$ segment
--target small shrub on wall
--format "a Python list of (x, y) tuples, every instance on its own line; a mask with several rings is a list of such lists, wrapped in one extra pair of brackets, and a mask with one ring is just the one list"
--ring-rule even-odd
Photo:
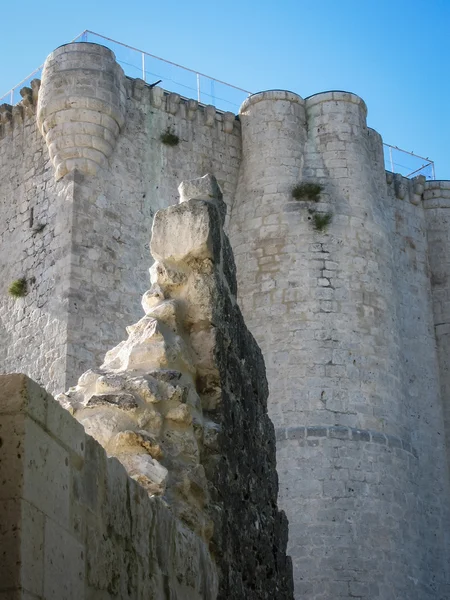
[(163, 144), (170, 146), (174, 146), (178, 145), (179, 141), (179, 137), (173, 132), (173, 130), (168, 127), (165, 132), (161, 134), (160, 139)]
[(296, 200), (311, 201), (318, 202), (320, 198), (320, 194), (323, 190), (323, 186), (319, 184), (310, 182), (304, 182), (296, 185), (292, 190), (292, 197)]
[(332, 221), (332, 212), (322, 213), (315, 212), (313, 215), (313, 226), (316, 231), (324, 231)]
[(8, 292), (11, 297), (17, 298), (24, 297), (27, 293), (27, 282), (25, 278), (21, 278), (12, 282), (8, 288)]

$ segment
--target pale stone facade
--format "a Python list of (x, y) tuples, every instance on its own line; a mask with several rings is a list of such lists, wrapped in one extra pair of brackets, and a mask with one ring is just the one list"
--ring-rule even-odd
[[(269, 413), (276, 427), (281, 504), (289, 519), (289, 549), (293, 558), (296, 597), (314, 600), (333, 598), (444, 600), (450, 599), (449, 478), (445, 438), (450, 439), (448, 364), (448, 275), (449, 252), (448, 183), (410, 180), (385, 172), (380, 136), (366, 125), (367, 108), (359, 97), (345, 92), (328, 92), (305, 99), (291, 92), (275, 91), (253, 95), (243, 104), (238, 118), (123, 77), (112, 65), (109, 53), (86, 43), (77, 65), (66, 73), (63, 67), (71, 48), (53, 53), (59, 69), (46, 72), (39, 110), (48, 115), (42, 98), (52, 99), (52, 88), (72, 88), (75, 67), (85, 70), (92, 48), (93, 64), (102, 56), (102, 71), (114, 70), (108, 95), (99, 105), (100, 112), (122, 104), (122, 89), (126, 91), (124, 122), (115, 121), (121, 129), (94, 168), (84, 160), (83, 147), (95, 148), (94, 136), (75, 140), (77, 151), (63, 161), (69, 172), (56, 182), (49, 149), (37, 130), (34, 109), (40, 91), (37, 82), (25, 95), (24, 106), (1, 112), (0, 158), (1, 186), (3, 297), (0, 307), (4, 371), (23, 370), (58, 393), (74, 382), (84, 370), (100, 363), (106, 350), (121, 340), (123, 328), (136, 319), (140, 291), (146, 288), (148, 232), (155, 211), (175, 202), (179, 180), (214, 173), (229, 209), (226, 226), (236, 259), (239, 302), (245, 318), (264, 354), (270, 388)], [(292, 188), (303, 181), (320, 187), (319, 202), (292, 198)], [(23, 275), (30, 281), (28, 295), (15, 301), (6, 296), (7, 284)], [(314, 230), (314, 218), (331, 212), (331, 222), (323, 232)], [(179, 144), (169, 148), (159, 138), (169, 128), (179, 137)], [(39, 233), (31, 222), (47, 225)], [(87, 97), (101, 96), (101, 86)], [(76, 119), (85, 128), (85, 115)]]
[(41, 388), (22, 374), (0, 376), (0, 594), (8, 599), (77, 600), (107, 598), (121, 600), (263, 600), (293, 600), (292, 564), (287, 554), (287, 519), (277, 508), (278, 481), (276, 471), (275, 431), (267, 413), (268, 390), (262, 353), (244, 324), (236, 298), (236, 277), (233, 255), (223, 227), (227, 207), (214, 177), (208, 176), (181, 184), (181, 204), (156, 212), (150, 248), (156, 261), (152, 268), (152, 287), (143, 295), (144, 318), (128, 328), (129, 338), (107, 353), (103, 366), (82, 374), (77, 385), (58, 397), (63, 409)]
[(149, 497), (145, 489), (129, 477), (121, 464), (115, 458), (108, 458), (103, 448), (85, 432), (82, 426), (45, 391), (23, 375), (0, 375), (0, 473), (2, 484), (0, 491), (0, 596), (6, 600), (87, 600), (164, 599), (168, 592), (176, 600), (216, 600), (218, 590), (218, 573), (206, 543), (180, 521), (160, 498)]

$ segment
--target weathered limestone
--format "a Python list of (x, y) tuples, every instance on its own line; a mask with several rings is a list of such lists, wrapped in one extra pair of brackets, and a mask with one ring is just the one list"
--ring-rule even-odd
[(206, 543), (180, 521), (160, 498), (150, 497), (145, 489), (128, 476), (119, 461), (107, 457), (103, 448), (85, 432), (82, 426), (47, 393), (23, 374), (0, 375), (0, 598), (7, 600), (93, 600), (127, 600), (172, 598), (176, 600), (216, 600), (218, 591), (218, 577), (217, 568)]
[(129, 338), (107, 353), (102, 367), (82, 375), (77, 386), (58, 398), (109, 453), (120, 460), (132, 478), (138, 481), (153, 495), (162, 495), (176, 515), (211, 545), (219, 567), (219, 598), (235, 599), (292, 598), (290, 561), (286, 558), (287, 522), (276, 507), (277, 487), (274, 429), (266, 413), (267, 390), (262, 355), (246, 328), (236, 301), (236, 285), (233, 254), (223, 230), (226, 208), (215, 178), (209, 175), (200, 179), (183, 183), (180, 187), (180, 204), (155, 213), (150, 250), (156, 260), (150, 271), (152, 287), (142, 298), (146, 316), (128, 329)]
[(126, 102), (125, 77), (123, 71), (116, 61), (113, 52), (104, 46), (87, 43), (72, 43), (60, 47), (47, 58), (43, 71), (37, 110), (37, 120), (40, 131), (45, 138), (51, 160), (55, 168), (56, 181), (75, 169), (85, 174), (96, 174), (99, 166), (104, 166), (114, 149), (118, 135), (124, 123)]
[[(79, 389), (82, 394), (107, 395), (101, 373), (95, 373), (107, 349), (120, 342), (124, 325), (138, 320), (138, 292), (147, 286), (148, 234), (155, 212), (177, 201), (177, 184), (183, 178), (215, 173), (229, 208), (226, 225), (236, 257), (240, 307), (266, 358), (271, 391), (269, 411), (277, 427), (282, 502), (291, 515), (290, 548), (294, 557), (298, 595), (313, 600), (330, 597), (387, 600), (393, 593), (403, 598), (434, 600), (448, 597), (448, 481), (443, 439), (442, 397), (448, 423), (447, 380), (447, 183), (410, 180), (384, 170), (380, 135), (366, 126), (366, 106), (357, 95), (332, 91), (305, 99), (281, 90), (256, 94), (244, 103), (239, 118), (125, 77), (126, 118), (110, 155), (101, 157), (102, 168), (84, 162), (56, 182), (45, 139), (36, 130), (35, 109), (39, 93), (39, 81), (24, 89), (22, 104), (0, 109), (0, 269), (3, 275), (0, 302), (0, 363), (3, 371), (23, 370), (53, 391), (66, 389), (89, 367), (96, 383)], [(133, 462), (143, 449), (166, 479), (146, 481), (174, 499), (208, 536), (206, 508), (216, 506), (211, 489), (198, 506), (177, 493), (175, 479), (185, 466), (173, 463), (173, 471), (157, 456), (158, 436), (146, 431), (151, 440), (136, 440), (142, 430), (133, 420), (117, 450)], [(181, 385), (197, 392), (202, 409), (191, 418), (203, 423), (198, 449), (209, 482), (207, 442), (215, 445), (220, 414), (214, 368), (192, 361), (195, 378), (187, 368)], [(63, 63), (69, 47), (61, 50), (61, 68), (47, 77), (41, 103), (51, 105), (50, 88), (62, 99), (77, 96)], [(204, 230), (204, 219), (188, 234), (183, 227), (184, 216), (175, 211), (183, 245), (170, 244), (166, 255), (154, 245), (160, 263), (185, 260), (186, 246)], [(319, 202), (293, 200), (290, 189), (304, 181), (322, 185)], [(198, 335), (180, 336), (189, 350), (216, 346), (200, 325)], [(28, 296), (14, 300), (7, 295), (8, 284), (22, 276), (28, 281)], [(311, 211), (332, 213), (332, 222), (323, 234), (313, 230)], [(171, 342), (155, 342), (161, 332), (153, 333), (154, 364), (172, 352)], [(164, 311), (162, 318), (186, 328), (195, 316)], [(180, 138), (177, 147), (163, 146), (159, 137), (169, 128)], [(157, 292), (143, 297), (145, 311), (168, 299)], [(216, 488), (233, 490), (238, 505), (241, 468), (236, 464), (237, 479)], [(196, 197), (208, 202), (211, 182), (194, 183)], [(108, 52), (87, 44), (85, 58), (106, 52), (106, 72), (112, 67)], [(161, 432), (173, 422), (166, 419), (167, 394), (154, 407), (163, 407)], [(90, 67), (88, 85), (98, 93), (97, 70)], [(171, 268), (163, 279), (178, 294), (183, 284), (175, 286)], [(132, 386), (133, 378), (120, 371), (121, 385)], [(140, 323), (133, 339), (150, 332)], [(105, 95), (100, 112), (112, 111)], [(189, 199), (189, 183), (179, 193)], [(123, 413), (122, 427), (134, 409)], [(115, 437), (104, 431), (105, 445)], [(143, 477), (142, 464), (132, 475)], [(80, 82), (79, 93), (85, 97), (85, 83)], [(66, 80), (69, 87), (58, 87), (55, 82)], [(95, 410), (117, 410), (100, 404)]]

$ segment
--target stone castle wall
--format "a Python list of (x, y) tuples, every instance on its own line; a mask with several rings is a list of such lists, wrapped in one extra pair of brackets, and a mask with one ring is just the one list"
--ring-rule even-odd
[[(448, 480), (428, 264), (427, 225), (421, 199), (423, 180), (410, 181), (384, 172), (381, 138), (366, 126), (366, 108), (360, 97), (340, 92), (318, 94), (305, 100), (287, 92), (266, 92), (249, 97), (240, 110), (243, 144), (243, 162), (230, 225), (231, 239), (236, 258), (240, 300), (248, 323), (264, 352), (270, 388), (270, 414), (278, 430), (278, 467), (280, 478), (280, 501), (290, 521), (290, 542), (297, 597), (434, 598), (448, 595)], [(292, 188), (303, 180), (321, 184), (319, 201), (292, 198)], [(314, 213), (332, 213), (332, 221), (325, 232), (314, 231)]]
[(31, 380), (22, 374), (0, 375), (0, 591), (12, 599), (29, 598), (79, 600), (91, 598), (201, 600), (293, 600), (292, 562), (286, 554), (288, 531), (286, 516), (277, 507), (278, 484), (274, 427), (267, 413), (268, 389), (262, 353), (246, 327), (236, 300), (236, 275), (232, 251), (223, 229), (226, 207), (215, 178), (208, 176), (181, 184), (181, 203), (156, 213), (150, 248), (156, 261), (152, 268), (152, 287), (142, 296), (143, 318), (127, 328), (129, 337), (107, 353), (103, 365), (83, 373), (76, 387), (57, 397), (64, 409)]
[[(290, 520), (290, 552), (293, 557), (296, 596), (312, 599), (335, 597), (436, 599), (449, 597), (448, 460), (445, 455), (444, 412), (449, 436), (447, 324), (448, 184), (410, 180), (385, 172), (380, 135), (366, 126), (367, 107), (358, 96), (342, 92), (320, 93), (305, 100), (289, 91), (266, 92), (249, 97), (240, 110), (240, 122), (230, 115), (115, 74), (110, 94), (126, 90), (124, 121), (112, 152), (102, 149), (104, 158), (78, 150), (95, 143), (82, 137), (62, 160), (82, 161), (56, 183), (45, 141), (37, 131), (32, 107), (21, 121), (17, 113), (3, 119), (0, 150), (5, 177), (0, 179), (0, 212), (9, 220), (1, 241), (7, 249), (3, 287), (18, 276), (37, 277), (27, 297), (14, 301), (2, 293), (0, 312), (6, 370), (24, 370), (54, 391), (63, 389), (123, 337), (123, 327), (136, 318), (137, 294), (146, 287), (148, 234), (154, 211), (174, 202), (179, 179), (212, 173), (217, 177), (229, 209), (227, 227), (236, 259), (240, 307), (265, 356), (270, 390), (269, 413), (277, 429), (280, 500)], [(90, 63), (111, 67), (110, 52), (85, 43), (81, 53), (77, 44), (57, 50), (52, 59), (61, 67), (56, 79), (42, 77), (46, 98), (53, 98), (52, 86), (73, 86), (73, 76), (83, 78)], [(292, 199), (292, 187), (304, 181), (322, 185), (319, 202)], [(28, 210), (48, 205), (48, 226), (39, 234), (29, 233)], [(70, 93), (97, 97), (98, 89), (92, 77)], [(323, 233), (314, 230), (314, 215), (332, 213), (332, 221)], [(177, 147), (164, 146), (159, 137), (169, 128), (181, 138)], [(17, 173), (20, 153), (33, 168)], [(63, 70), (66, 61), (76, 61), (79, 75)], [(86, 106), (75, 97), (82, 125)], [(43, 349), (31, 340), (41, 338), (44, 326)], [(10, 199), (15, 194), (22, 200), (22, 208)], [(102, 103), (113, 101), (100, 90)]]
[(429, 252), (429, 277), (431, 285), (433, 312), (433, 322), (439, 362), (439, 378), (441, 395), (443, 406), (447, 443), (447, 458), (450, 465), (450, 372), (448, 359), (450, 347), (450, 272), (449, 267), (450, 233), (450, 181), (430, 181), (425, 184), (423, 202), (427, 231), (427, 237)]
[[(23, 369), (41, 383), (59, 388), (65, 385), (66, 359), (68, 271), (70, 265), (71, 243), (71, 202), (68, 198), (72, 184), (70, 177), (64, 182), (55, 183), (54, 174), (42, 137), (36, 125), (35, 108), (39, 86), (37, 81), (19, 106), (3, 111), (0, 116), (0, 234), (2, 251), (0, 255), (1, 286), (0, 319), (0, 357), (3, 373)], [(27, 277), (28, 295), (17, 302), (8, 297), (7, 291), (10, 283), (23, 277)]]
[[(20, 120), (14, 115), (2, 129), (0, 144), (2, 176), (0, 180), (0, 221), (5, 224), (2, 241), (3, 272), (0, 307), (2, 336), (1, 351), (8, 354), (1, 366), (4, 372), (21, 369), (53, 391), (60, 391), (75, 382), (79, 374), (93, 364), (100, 364), (104, 353), (122, 338), (125, 325), (138, 317), (139, 293), (148, 286), (148, 254), (149, 236), (154, 212), (175, 202), (179, 181), (214, 172), (223, 191), (225, 203), (231, 205), (236, 185), (240, 158), (240, 126), (231, 113), (220, 113), (212, 106), (203, 107), (157, 88), (151, 88), (138, 79), (133, 81), (122, 76), (127, 98), (124, 124), (106, 168), (99, 168), (95, 176), (83, 157), (73, 156), (94, 149), (80, 144), (97, 144), (88, 128), (98, 124), (89, 122), (83, 98), (104, 94), (104, 88), (98, 90), (95, 83), (99, 68), (111, 69), (111, 53), (108, 49), (90, 44), (75, 44), (83, 50), (73, 53), (73, 46), (63, 46), (50, 56), (51, 74), (43, 76), (43, 96), (51, 100), (53, 91), (69, 88), (68, 93), (76, 94), (77, 108), (67, 115), (63, 97), (52, 109), (53, 120), (74, 119), (67, 124), (69, 130), (57, 144), (68, 145), (76, 169), (56, 182), (54, 177), (59, 164), (53, 170), (46, 144), (36, 127), (35, 109)], [(36, 282), (29, 285), (29, 295), (17, 302), (8, 297), (7, 288), (11, 282), (23, 276)], [(180, 138), (179, 144), (174, 147), (163, 145), (159, 137), (169, 128)], [(34, 212), (34, 223), (46, 223), (45, 229), (35, 234), (29, 223), (31, 208)], [(43, 335), (46, 341), (43, 345), (29, 343)], [(44, 123), (48, 110), (39, 119)], [(86, 72), (91, 63), (98, 66)]]

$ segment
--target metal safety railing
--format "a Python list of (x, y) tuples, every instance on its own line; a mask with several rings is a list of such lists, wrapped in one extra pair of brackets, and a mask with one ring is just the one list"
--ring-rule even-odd
[(196, 71), (114, 40), (91, 31), (86, 30), (73, 41), (97, 43), (105, 45), (113, 51), (117, 61), (122, 67), (126, 75), (135, 78), (140, 78), (150, 84), (159, 84), (166, 90), (177, 93), (184, 97), (195, 98), (202, 104), (211, 104), (220, 110), (233, 112), (237, 113), (240, 106), (245, 99), (251, 92)]
[[(126, 75), (133, 78), (140, 78), (150, 84), (159, 84), (168, 91), (178, 93), (183, 97), (196, 98), (200, 103), (213, 105), (219, 110), (237, 113), (241, 104), (251, 92), (143, 51), (86, 29), (71, 42), (88, 42), (101, 44), (111, 49), (115, 54), (117, 62), (121, 65)], [(408, 177), (423, 175), (428, 179), (435, 179), (435, 173), (434, 162), (429, 159), (384, 143), (385, 168)], [(21, 101), (20, 90), (24, 87), (29, 87), (32, 80), (40, 77), (44, 65), (41, 65), (8, 92), (0, 98), (0, 104), (5, 102), (12, 105), (16, 104)]]
[(384, 143), (384, 149), (385, 169), (397, 173), (409, 178), (421, 175), (425, 176), (429, 180), (435, 180), (435, 166), (434, 161), (411, 152), (404, 150), (392, 145)]

